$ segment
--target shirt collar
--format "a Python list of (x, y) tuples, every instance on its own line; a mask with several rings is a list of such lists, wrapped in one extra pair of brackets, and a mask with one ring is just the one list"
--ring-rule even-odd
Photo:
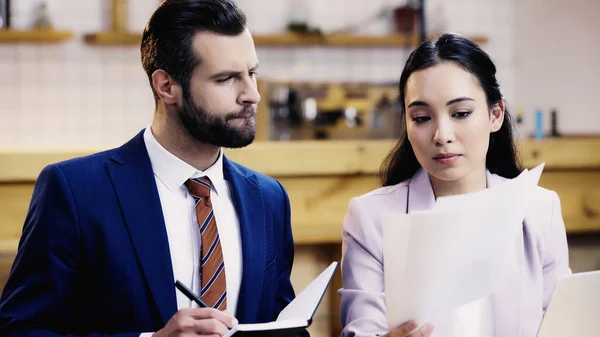
[(197, 178), (206, 176), (211, 180), (214, 189), (217, 194), (221, 193), (225, 187), (223, 171), (223, 152), (221, 148), (219, 155), (215, 163), (204, 171), (198, 170), (174, 155), (164, 148), (155, 138), (151, 130), (151, 125), (144, 130), (144, 140), (151, 163), (154, 174), (169, 190), (173, 192), (180, 188), (189, 178)]

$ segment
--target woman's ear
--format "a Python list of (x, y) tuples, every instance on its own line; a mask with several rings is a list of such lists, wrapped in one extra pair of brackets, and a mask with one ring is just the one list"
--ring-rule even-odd
[(168, 105), (176, 105), (179, 103), (181, 96), (181, 87), (168, 73), (161, 69), (155, 71), (152, 75), (152, 85), (158, 96), (161, 101)]
[(493, 105), (490, 110), (490, 133), (497, 132), (501, 127), (504, 121), (505, 107), (504, 101), (499, 101), (499, 102)]

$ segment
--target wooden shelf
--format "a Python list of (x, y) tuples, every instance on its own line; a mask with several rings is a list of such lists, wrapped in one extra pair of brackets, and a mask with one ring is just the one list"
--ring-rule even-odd
[[(325, 36), (310, 36), (288, 33), (283, 34), (263, 35), (253, 35), (254, 40), (256, 47), (286, 47), (309, 46), (342, 47), (381, 47), (390, 48), (413, 47), (417, 45), (419, 40), (417, 35), (405, 35), (371, 36), (341, 34)], [(85, 38), (86, 43), (100, 45), (140, 45), (142, 34), (133, 33), (107, 32), (86, 35)], [(469, 37), (478, 44), (482, 44), (487, 42), (487, 38), (481, 36)]]
[(73, 33), (69, 31), (41, 30), (12, 30), (0, 29), (0, 43), (58, 43), (72, 39)]
[(100, 45), (140, 45), (142, 36), (142, 34), (135, 33), (131, 32), (116, 32), (107, 31), (103, 32), (84, 35), (84, 39), (87, 44)]
[[(289, 33), (285, 34), (265, 35), (254, 35), (255, 46), (269, 46), (274, 47), (283, 46), (287, 47), (300, 46), (318, 46), (341, 47), (384, 47), (388, 48), (409, 47), (414, 47), (420, 42), (417, 34), (403, 35), (372, 36), (340, 34), (324, 36), (310, 36)], [(475, 43), (482, 44), (487, 42), (487, 37), (477, 36), (475, 37), (470, 37)]]

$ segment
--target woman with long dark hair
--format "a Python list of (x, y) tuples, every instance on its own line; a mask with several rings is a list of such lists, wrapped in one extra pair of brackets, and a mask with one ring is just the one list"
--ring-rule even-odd
[[(381, 173), (382, 187), (351, 200), (343, 225), (341, 316), (344, 328), (342, 336), (431, 336), (436, 327), (424, 323), (416, 332), (417, 322), (410, 321), (390, 331), (387, 330), (383, 261), (383, 215), (389, 211), (400, 210), (408, 212), (432, 208), (437, 197), (475, 192), (518, 176), (522, 172), (513, 136), (513, 122), (496, 77), (496, 67), (488, 55), (469, 39), (453, 34), (445, 34), (420, 45), (409, 57), (400, 78), (399, 89), (399, 102), (403, 108), (402, 118), (403, 132), (396, 146), (383, 163)], [(493, 335), (497, 337), (534, 337), (545, 311), (551, 293), (558, 278), (569, 273), (567, 240), (558, 197), (555, 192), (537, 187), (534, 193), (515, 246), (516, 252), (490, 301), (480, 303), (472, 317), (473, 325), (479, 325), (477, 311), (493, 312)]]

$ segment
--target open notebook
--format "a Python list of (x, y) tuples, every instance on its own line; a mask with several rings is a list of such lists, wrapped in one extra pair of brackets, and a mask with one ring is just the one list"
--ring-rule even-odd
[(334, 262), (315, 279), (291, 302), (281, 311), (276, 321), (266, 323), (244, 324), (239, 324), (228, 332), (224, 337), (234, 336), (239, 337), (261, 336), (266, 337), (274, 336), (281, 337), (290, 337), (295, 336), (301, 331), (310, 326), (312, 319), (337, 268), (339, 262)]

